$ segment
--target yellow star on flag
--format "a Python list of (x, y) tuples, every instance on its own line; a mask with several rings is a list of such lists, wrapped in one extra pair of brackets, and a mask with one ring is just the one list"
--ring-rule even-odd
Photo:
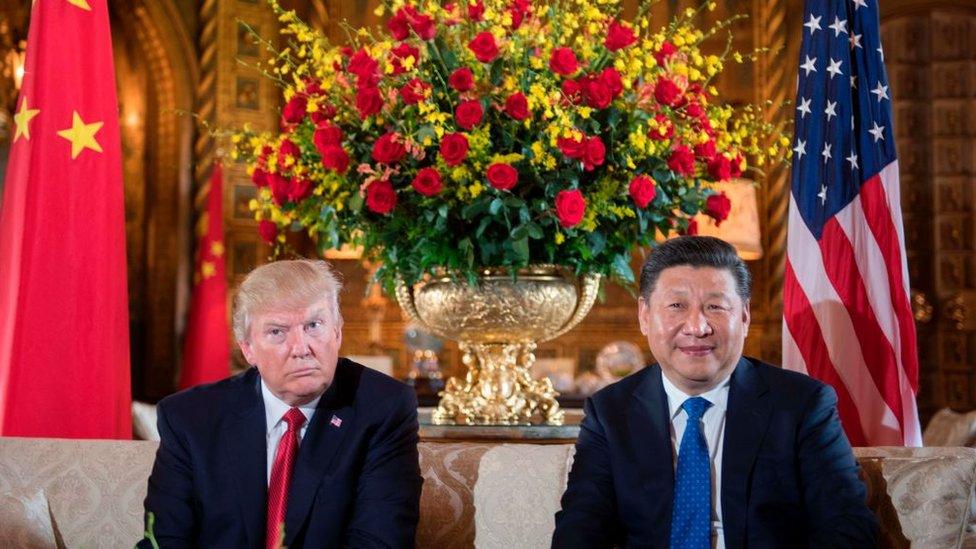
[(215, 266), (213, 262), (206, 261), (201, 264), (201, 271), (204, 279), (208, 279), (216, 274), (216, 270)]
[(211, 244), (211, 254), (216, 257), (222, 256), (224, 252), (224, 246), (221, 241), (216, 241)]
[(100, 130), (103, 125), (101, 121), (88, 124), (84, 123), (77, 111), (73, 111), (73, 116), (72, 127), (64, 130), (58, 131), (58, 135), (70, 141), (72, 145), (71, 158), (74, 159), (81, 153), (83, 149), (88, 148), (98, 152), (102, 152), (102, 148), (95, 138), (95, 134)]
[(88, 4), (87, 0), (67, 0), (68, 3), (84, 10), (91, 11), (90, 5)]
[(20, 110), (14, 114), (14, 119), (16, 127), (13, 142), (16, 142), (19, 137), (23, 136), (25, 139), (30, 140), (30, 133), (29, 122), (41, 111), (38, 109), (29, 109), (26, 95), (21, 104)]

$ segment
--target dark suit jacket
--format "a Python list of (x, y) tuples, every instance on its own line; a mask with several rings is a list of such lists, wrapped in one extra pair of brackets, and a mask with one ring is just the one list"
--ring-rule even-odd
[[(417, 406), (415, 394), (406, 385), (340, 357), (332, 385), (324, 393), (302, 439), (294, 466), (285, 519), (285, 544), (289, 547), (413, 547), (422, 481), (419, 471)], [(242, 374), (210, 385), (192, 388), (161, 400), (157, 409), (161, 441), (149, 481), (145, 509), (155, 515), (154, 534), (162, 547), (264, 547), (267, 485), (266, 421), (258, 371), (253, 367)]]
[[(874, 516), (866, 506), (866, 489), (858, 477), (858, 467), (837, 416), (835, 392), (828, 386), (804, 375), (777, 368), (756, 360), (741, 358), (732, 375), (725, 424), (721, 484), (721, 501), (725, 544), (728, 549), (747, 547), (873, 547), (877, 528)], [(557, 518), (552, 547), (667, 547), (669, 543), (674, 480), (669, 410), (660, 367), (655, 364), (596, 393), (587, 402), (568, 485)]]

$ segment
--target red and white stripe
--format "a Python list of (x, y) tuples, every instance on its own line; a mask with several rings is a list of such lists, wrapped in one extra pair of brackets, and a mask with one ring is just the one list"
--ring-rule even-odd
[(922, 445), (916, 400), (918, 372), (916, 333), (910, 303), (896, 161), (863, 184), (859, 195), (825, 224), (819, 243), (808, 229), (791, 197), (789, 216), (788, 254), (784, 284), (783, 363), (786, 368), (801, 371), (832, 385), (838, 394), (838, 410), (845, 430), (853, 445)]

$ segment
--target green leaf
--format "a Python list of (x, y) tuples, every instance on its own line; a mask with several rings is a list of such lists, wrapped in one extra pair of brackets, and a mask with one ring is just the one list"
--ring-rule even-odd
[(348, 206), (350, 210), (354, 213), (358, 214), (362, 209), (364, 202), (363, 198), (358, 193), (354, 193), (350, 198)]
[(504, 204), (503, 198), (497, 197), (491, 201), (488, 211), (493, 216), (497, 215), (502, 208)]
[(527, 224), (529, 237), (533, 239), (540, 240), (544, 238), (544, 233), (539, 225), (535, 223), (531, 223)]
[(524, 224), (518, 226), (513, 230), (511, 234), (511, 238), (515, 240), (524, 240), (528, 237), (529, 233), (529, 227)]
[(471, 220), (487, 210), (488, 205), (488, 201), (484, 199), (479, 199), (466, 206), (462, 211), (462, 218), (466, 220)]
[(527, 238), (517, 239), (512, 241), (512, 247), (515, 252), (517, 258), (520, 263), (527, 263), (529, 259), (529, 247)]
[(635, 282), (634, 274), (630, 266), (629, 258), (629, 254), (621, 254), (615, 256), (612, 265), (613, 272), (618, 278), (627, 283), (632, 284)]
[(601, 232), (596, 231), (589, 233), (587, 239), (590, 251), (594, 255), (598, 255), (602, 252), (606, 245), (606, 236)]

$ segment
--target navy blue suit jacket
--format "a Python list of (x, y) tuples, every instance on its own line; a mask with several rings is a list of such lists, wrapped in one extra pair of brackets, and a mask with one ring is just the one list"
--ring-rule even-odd
[[(318, 403), (299, 448), (293, 470), (285, 521), (285, 544), (289, 547), (413, 547), (422, 481), (419, 470), (417, 405), (414, 392), (400, 382), (341, 357), (332, 383)], [(149, 481), (144, 510), (155, 515), (154, 534), (162, 547), (264, 547), (267, 487), (266, 419), (258, 372), (253, 367), (242, 374), (210, 385), (193, 388), (162, 399), (157, 408), (161, 441)]]
[[(873, 547), (877, 528), (876, 520), (866, 505), (866, 489), (858, 477), (858, 467), (836, 413), (836, 395), (829, 386), (801, 374), (780, 369), (756, 360), (742, 358), (732, 373), (725, 426), (721, 482), (721, 504), (726, 547)], [(669, 545), (674, 479), (669, 409), (660, 366), (655, 364), (596, 393), (587, 401), (573, 465), (557, 518), (552, 547), (665, 547)]]

